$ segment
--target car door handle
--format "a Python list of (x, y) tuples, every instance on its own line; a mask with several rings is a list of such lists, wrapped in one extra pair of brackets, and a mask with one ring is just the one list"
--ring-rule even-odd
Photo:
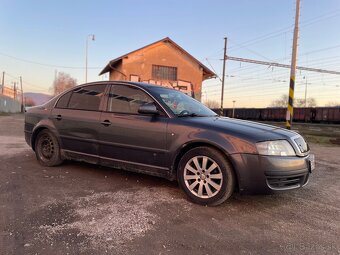
[(55, 119), (59, 121), (60, 119), (61, 121), (62, 117), (61, 115), (57, 115), (56, 117), (55, 115)]
[(102, 125), (107, 126), (111, 125), (111, 122), (109, 120), (105, 120), (101, 122)]

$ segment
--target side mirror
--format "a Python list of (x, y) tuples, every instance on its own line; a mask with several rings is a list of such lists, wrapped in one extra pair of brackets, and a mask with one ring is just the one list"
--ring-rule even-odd
[(155, 115), (159, 114), (159, 110), (158, 112), (156, 105), (153, 103), (148, 103), (141, 105), (138, 109), (138, 113), (145, 114), (150, 114)]

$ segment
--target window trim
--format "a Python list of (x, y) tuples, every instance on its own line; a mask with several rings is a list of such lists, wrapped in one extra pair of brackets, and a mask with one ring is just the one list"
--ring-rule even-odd
[[(58, 99), (56, 101), (53, 106), (53, 109), (75, 110), (85, 111), (98, 112), (102, 112), (103, 110), (103, 104), (107, 90), (109, 84), (94, 83), (92, 84), (86, 84), (77, 86), (69, 89), (58, 95)], [(68, 107), (71, 99), (74, 92), (74, 90), (79, 89), (90, 86), (95, 86), (97, 85), (101, 85), (105, 86), (105, 88), (103, 92), (103, 96), (101, 97), (99, 106), (97, 110), (84, 109), (74, 108), (70, 108)], [(67, 104), (67, 108), (56, 107), (60, 99), (69, 92), (71, 92), (71, 95)]]

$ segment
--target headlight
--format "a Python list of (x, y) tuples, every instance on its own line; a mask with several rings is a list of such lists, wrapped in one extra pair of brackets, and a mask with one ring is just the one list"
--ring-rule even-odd
[(289, 142), (285, 140), (278, 140), (274, 141), (268, 141), (256, 143), (256, 146), (259, 154), (262, 155), (281, 156), (295, 156), (296, 154), (293, 148)]

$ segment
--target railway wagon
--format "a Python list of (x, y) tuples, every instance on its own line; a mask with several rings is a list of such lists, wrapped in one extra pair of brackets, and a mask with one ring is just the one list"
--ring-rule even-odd
[[(333, 123), (335, 124), (340, 123), (340, 107), (301, 107), (297, 108), (294, 108), (293, 122), (301, 122), (324, 123)], [(271, 121), (285, 121), (287, 109), (285, 108), (279, 108), (270, 107), (266, 108), (234, 108), (234, 117), (236, 118), (248, 120)], [(233, 112), (233, 108), (224, 108), (223, 115), (228, 117), (232, 117)], [(220, 113), (220, 109), (213, 109), (216, 113)]]
[(340, 107), (317, 107), (316, 109), (315, 118), (314, 122), (327, 123), (340, 123)]

